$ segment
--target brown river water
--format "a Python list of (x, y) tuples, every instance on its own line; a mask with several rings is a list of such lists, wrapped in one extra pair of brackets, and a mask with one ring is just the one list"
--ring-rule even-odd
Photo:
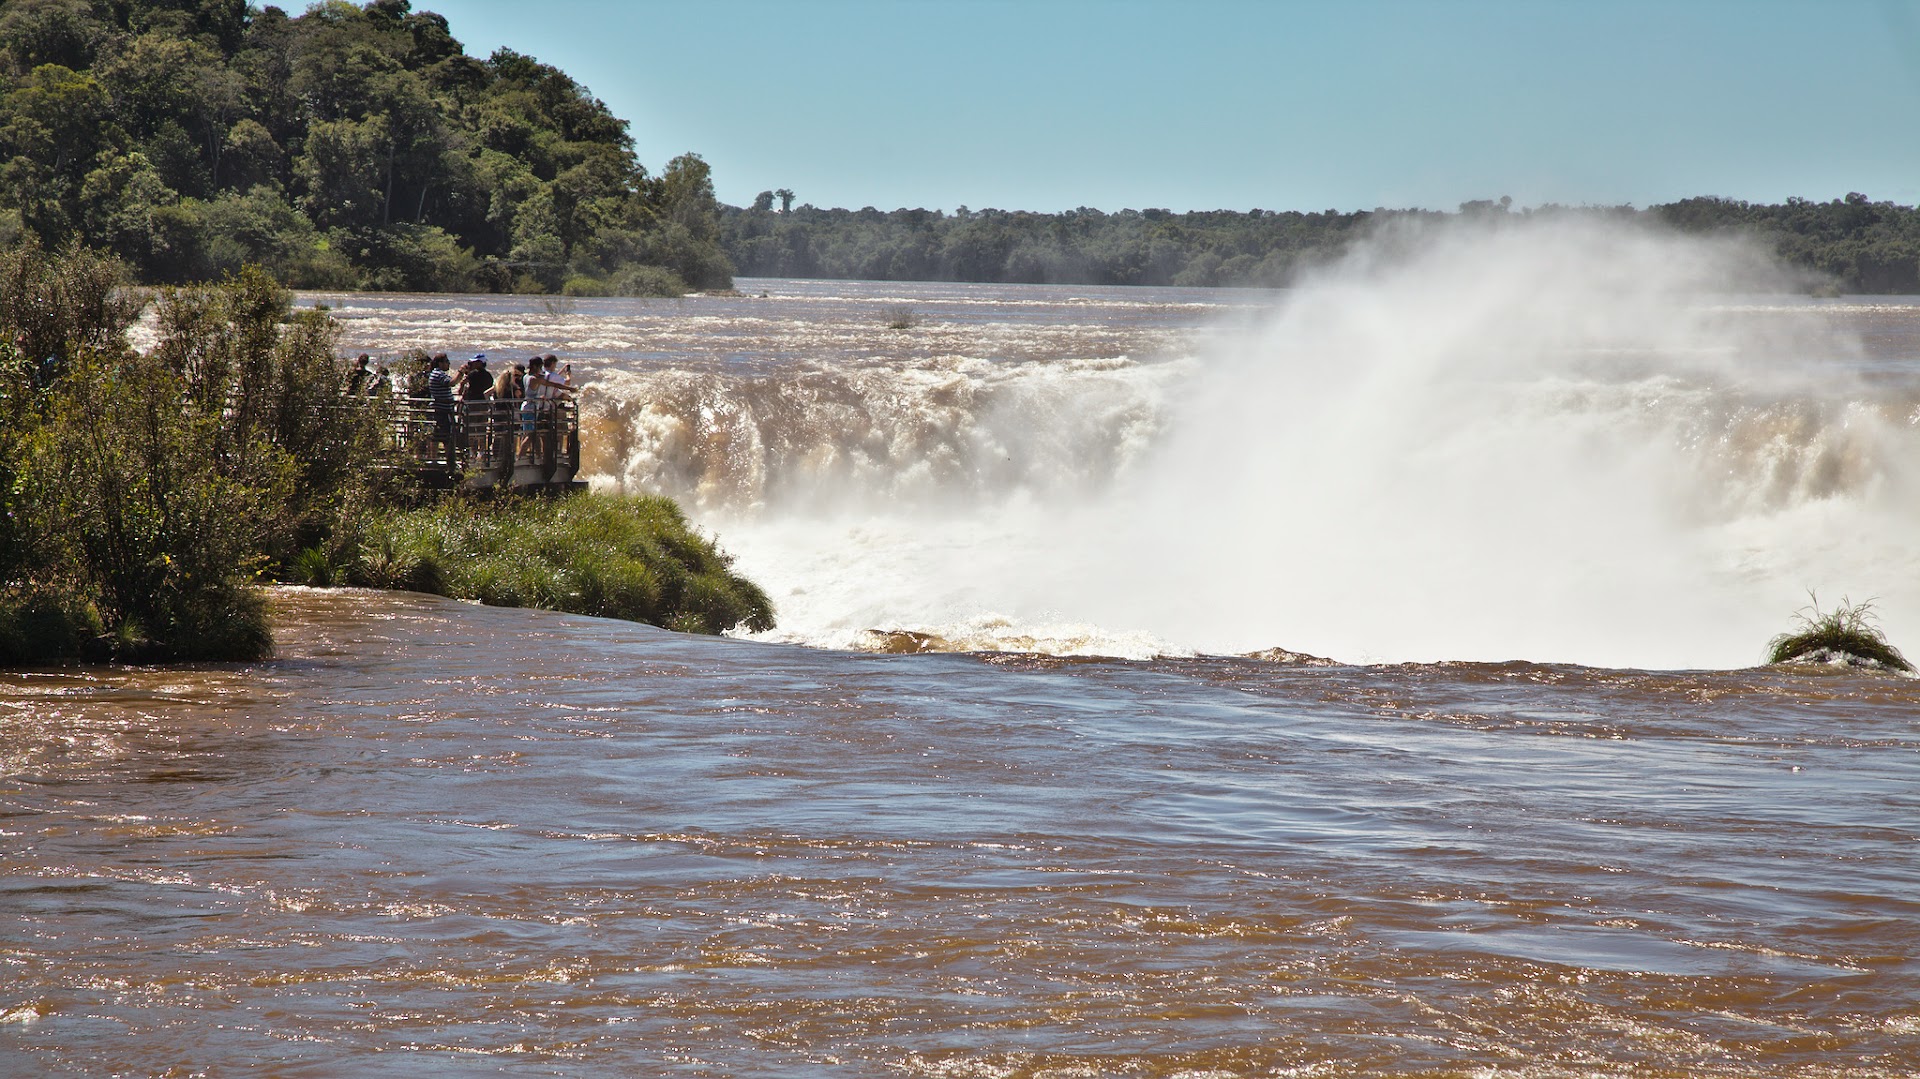
[(276, 595), (282, 658), (264, 666), (14, 674), (0, 682), (7, 737), (1, 786), (0, 1071), (20, 1075), (450, 1075), (500, 1072), (561, 1075), (1908, 1075), (1920, 1058), (1920, 682), (1878, 674), (1756, 671), (1667, 674), (1519, 664), (1316, 668), (1220, 657), (1152, 662), (1001, 655), (860, 655), (783, 644), (694, 638), (629, 624), (399, 595), (287, 590)]
[(782, 625), (753, 639), (699, 638), (626, 623), (397, 594), (285, 588), (272, 593), (279, 654), (263, 664), (0, 672), (0, 1075), (555, 1076), (1909, 1076), (1920, 1074), (1920, 679), (1858, 669), (1751, 667), (1807, 595), (1873, 597), (1894, 644), (1920, 639), (1914, 467), (1920, 460), (1920, 301), (1729, 298), (1679, 287), (1728, 258), (1665, 241), (1574, 238), (1543, 248), (1458, 243), (1401, 272), (1339, 272), (1291, 294), (741, 281), (742, 296), (664, 302), (330, 295), (352, 347), (561, 351), (583, 374), (597, 483), (673, 493), (774, 597)]

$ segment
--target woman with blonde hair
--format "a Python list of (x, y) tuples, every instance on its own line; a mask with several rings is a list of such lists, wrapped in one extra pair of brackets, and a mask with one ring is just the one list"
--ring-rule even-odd
[(493, 459), (510, 455), (514, 449), (514, 430), (517, 410), (524, 395), (523, 379), (525, 369), (523, 364), (504, 365), (493, 386), (494, 416), (489, 426), (491, 436), (489, 453), (492, 463), (500, 463)]

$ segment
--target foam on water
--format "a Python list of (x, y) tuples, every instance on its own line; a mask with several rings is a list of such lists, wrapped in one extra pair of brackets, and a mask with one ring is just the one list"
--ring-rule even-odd
[(613, 422), (634, 433), (610, 475), (691, 499), (781, 606), (780, 638), (847, 647), (871, 629), (904, 629), (954, 641), (1019, 648), (1065, 639), (1072, 651), (1243, 651), (1278, 646), (1360, 660), (1525, 658), (1664, 667), (1750, 664), (1812, 588), (1826, 598), (1877, 596), (1894, 640), (1920, 632), (1920, 567), (1903, 540), (1915, 527), (1916, 398), (1911, 387), (1867, 386), (1859, 340), (1804, 305), (1728, 298), (1728, 290), (1785, 287), (1751, 249), (1583, 222), (1389, 236), (1289, 295), (1253, 330), (1213, 340), (1195, 362), (971, 361), (808, 369), (773, 381), (676, 374), (608, 381)]
[(1920, 637), (1920, 566), (1907, 540), (1920, 522), (1920, 310), (1904, 300), (1807, 301), (1755, 250), (1631, 228), (1535, 219), (1525, 223), (1387, 233), (1285, 294), (934, 284), (743, 281), (742, 295), (656, 300), (314, 296), (342, 316), (348, 350), (559, 351), (592, 386), (582, 405), (588, 470), (603, 486), (675, 496), (775, 598), (782, 640), (856, 649), (901, 643), (1130, 656), (1284, 648), (1357, 660), (1522, 658), (1661, 667), (1748, 665), (1815, 588), (1826, 602), (1875, 597), (1895, 644)]
[(1415, 238), (1404, 260), (1375, 266), (1365, 253), (1292, 297), (1265, 329), (1213, 363), (1150, 465), (1130, 483), (1132, 496), (1154, 510), (1144, 527), (1105, 546), (1104, 574), (1174, 549), (1201, 567), (1188, 588), (1157, 588), (1130, 606), (1144, 622), (1199, 647), (1235, 650), (1266, 643), (1360, 659), (1527, 658), (1660, 667), (1749, 664), (1808, 589), (1885, 597), (1890, 629), (1916, 624), (1915, 556), (1886, 541), (1914, 530), (1913, 397), (1871, 392), (1858, 379), (1859, 342), (1820, 319), (1756, 316), (1714, 301), (1709, 289), (1765, 283), (1766, 266), (1749, 250), (1639, 231), (1569, 224), (1496, 231), (1452, 230)]

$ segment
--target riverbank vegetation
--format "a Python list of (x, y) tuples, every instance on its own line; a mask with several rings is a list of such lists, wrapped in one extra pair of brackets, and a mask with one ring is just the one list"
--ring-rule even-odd
[[(332, 579), (627, 618), (698, 632), (771, 626), (767, 599), (664, 499), (510, 502), (484, 509), (455, 502), (417, 511), (408, 471), (387, 467), (391, 425), (380, 400), (342, 396), (348, 372), (336, 356), (336, 327), (321, 310), (292, 311), (289, 293), (263, 271), (249, 268), (219, 284), (163, 289), (152, 298), (128, 289), (120, 264), (77, 247), (48, 256), (30, 241), (0, 254), (0, 530), (0, 666), (75, 660), (165, 661), (258, 658), (272, 648), (260, 581)], [(128, 345), (126, 330), (150, 301), (156, 308), (157, 343), (144, 353)]]
[(507, 607), (533, 607), (638, 621), (687, 632), (716, 634), (740, 625), (753, 632), (773, 628), (773, 608), (762, 590), (731, 570), (729, 559), (689, 527), (677, 505), (667, 498), (584, 495), (566, 499), (523, 499), (483, 503), (455, 500), (371, 519), (347, 551), (344, 565), (325, 567), (329, 580), (314, 581), (420, 591)]
[(1774, 638), (1769, 644), (1767, 664), (1796, 662), (1851, 666), (1866, 666), (1914, 674), (1914, 667), (1886, 638), (1876, 623), (1871, 600), (1854, 605), (1845, 598), (1832, 610), (1822, 612), (1816, 597), (1810, 597), (1810, 605), (1795, 614), (1797, 629)]
[(129, 348), (124, 332), (146, 302), (124, 289), (115, 262), (79, 249), (45, 259), (30, 243), (0, 256), (0, 326), (9, 341), (0, 386), (0, 462), (6, 531), (0, 557), (0, 660), (16, 662), (70, 658), (191, 659), (261, 654), (269, 646), (263, 604), (250, 584), (295, 537), (310, 527), (315, 491), (300, 488), (304, 477), (327, 484), (323, 464), (306, 465), (296, 455), (308, 435), (295, 412), (313, 370), (332, 368), (331, 336), (315, 316), (278, 329), (286, 301), (278, 286), (254, 272), (223, 287), (168, 292), (159, 298), (162, 341), (147, 354)]
[(719, 237), (736, 271), (746, 276), (1112, 285), (1284, 287), (1344, 254), (1355, 242), (1393, 223), (1465, 220), (1496, 224), (1569, 216), (1651, 223), (1690, 234), (1750, 236), (1821, 287), (1859, 293), (1920, 293), (1920, 209), (1851, 194), (1824, 203), (1795, 198), (1777, 206), (1701, 197), (1646, 208), (1549, 206), (1515, 209), (1507, 199), (1466, 202), (1455, 212), (1381, 209), (1355, 212), (1122, 210), (1112, 213), (1086, 208), (1052, 214), (995, 210), (849, 210), (791, 206), (791, 192), (782, 190), (785, 211), (774, 209), (775, 193), (766, 191), (748, 208), (723, 207)]
[(50, 249), (77, 242), (112, 252), (145, 284), (203, 282), (254, 264), (293, 287), (441, 291), (668, 294), (730, 285), (730, 269), (717, 244), (717, 205), (707, 165), (696, 154), (677, 156), (656, 176), (637, 161), (626, 124), (562, 71), (505, 48), (484, 59), (468, 56), (443, 17), (396, 0), (318, 2), (297, 16), (235, 0), (9, 0), (0, 6), (0, 247), (30, 235)]

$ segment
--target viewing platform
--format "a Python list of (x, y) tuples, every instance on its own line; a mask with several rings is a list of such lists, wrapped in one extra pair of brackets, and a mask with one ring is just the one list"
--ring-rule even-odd
[(448, 425), (427, 399), (396, 396), (389, 401), (390, 466), (412, 472), (424, 491), (458, 490), (483, 494), (565, 494), (586, 490), (587, 482), (575, 478), (580, 466), (579, 405), (571, 400), (548, 400), (532, 421), (524, 420), (518, 402), (464, 401), (456, 403)]

